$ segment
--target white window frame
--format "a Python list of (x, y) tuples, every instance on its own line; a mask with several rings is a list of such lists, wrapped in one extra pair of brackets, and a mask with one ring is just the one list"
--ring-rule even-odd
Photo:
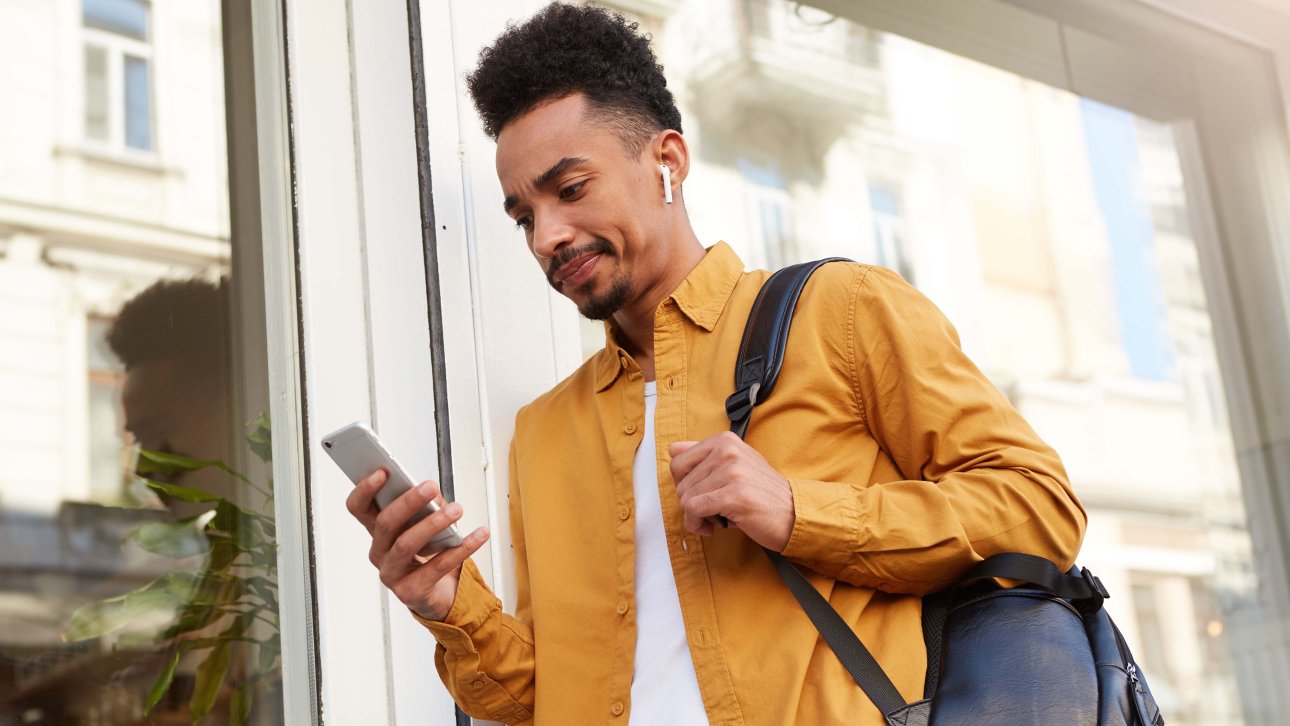
[[(145, 41), (85, 25), (82, 18), (82, 80), (84, 84), (84, 51), (92, 46), (103, 49), (107, 57), (107, 100), (108, 138), (104, 140), (92, 138), (88, 132), (84, 106), (80, 124), (85, 146), (145, 160), (154, 159), (157, 155), (158, 144), (156, 119), (155, 66), (153, 59), (153, 31), (152, 8), (149, 4), (148, 36), (149, 40)], [(126, 55), (142, 59), (148, 66), (148, 94), (150, 149), (144, 150), (126, 144), (125, 78), (124, 69)], [(87, 101), (85, 89), (81, 94), (82, 104)]]

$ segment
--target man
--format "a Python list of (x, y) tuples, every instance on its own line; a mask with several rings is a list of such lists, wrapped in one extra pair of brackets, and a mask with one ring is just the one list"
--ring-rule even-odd
[[(196, 279), (157, 281), (123, 305), (107, 335), (106, 342), (125, 367), (122, 397), (126, 428), (143, 449), (181, 455), (198, 459), (231, 461), (230, 427), (232, 386), (229, 368), (228, 286), (223, 279), (217, 283)], [(237, 502), (234, 479), (217, 469), (208, 469), (170, 476), (171, 483), (194, 487)], [(166, 504), (177, 517), (190, 516), (210, 508), (209, 503), (190, 503), (170, 499)]]
[[(682, 188), (691, 164), (678, 113), (647, 39), (620, 18), (594, 8), (551, 5), (524, 24), (507, 29), (482, 55), (469, 85), (487, 132), (497, 140), (496, 168), (510, 215), (551, 284), (589, 317), (607, 320), (606, 346), (575, 373), (518, 413), (510, 461), (510, 511), (516, 562), (517, 613), (506, 615), (467, 558), (488, 538), (484, 529), (424, 564), (412, 556), (439, 530), (462, 515), (456, 504), (402, 532), (402, 522), (437, 491), (429, 482), (377, 515), (371, 498), (385, 478), (377, 471), (353, 491), (348, 507), (373, 535), (371, 558), (385, 582), (438, 639), (438, 670), (459, 704), (472, 715), (504, 721), (558, 724), (880, 724), (881, 716), (843, 669), (760, 551), (761, 545), (781, 552), (800, 566), (865, 642), (907, 699), (920, 697), (926, 664), (917, 595), (942, 587), (984, 557), (1002, 551), (1030, 551), (1069, 567), (1086, 524), (1058, 459), (960, 351), (955, 333), (933, 305), (888, 270), (835, 262), (818, 271), (802, 296), (776, 394), (755, 412), (746, 444), (727, 432), (724, 406), (746, 317), (767, 272), (746, 273), (731, 248), (719, 243), (705, 250), (689, 225)], [(729, 520), (729, 529), (712, 526), (717, 514)]]

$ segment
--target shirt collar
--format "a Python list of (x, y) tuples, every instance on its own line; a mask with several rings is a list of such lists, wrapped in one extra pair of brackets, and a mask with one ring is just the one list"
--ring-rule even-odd
[[(744, 269), (743, 260), (724, 242), (718, 242), (707, 250), (705, 256), (660, 306), (660, 311), (656, 313), (656, 323), (667, 319), (667, 309), (679, 310), (683, 316), (705, 331), (710, 332), (714, 329)], [(629, 356), (618, 344), (614, 336), (614, 328), (611, 321), (605, 321), (606, 345), (597, 355), (601, 357), (597, 364), (595, 385), (598, 393), (609, 387), (625, 367), (634, 365)]]

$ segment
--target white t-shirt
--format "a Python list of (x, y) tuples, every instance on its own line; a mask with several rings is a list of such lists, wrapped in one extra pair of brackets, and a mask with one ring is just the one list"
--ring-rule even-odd
[(633, 477), (635, 504), (635, 595), (637, 631), (629, 726), (684, 726), (708, 724), (688, 644), (666, 540), (659, 495), (654, 427), (657, 393), (656, 382), (645, 382), (645, 418), (643, 436), (634, 458)]

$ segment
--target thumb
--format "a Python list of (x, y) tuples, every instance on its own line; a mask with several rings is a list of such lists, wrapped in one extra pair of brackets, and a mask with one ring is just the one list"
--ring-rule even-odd
[(678, 441), (670, 444), (668, 448), (669, 457), (674, 458), (680, 455), (700, 442), (694, 441)]

